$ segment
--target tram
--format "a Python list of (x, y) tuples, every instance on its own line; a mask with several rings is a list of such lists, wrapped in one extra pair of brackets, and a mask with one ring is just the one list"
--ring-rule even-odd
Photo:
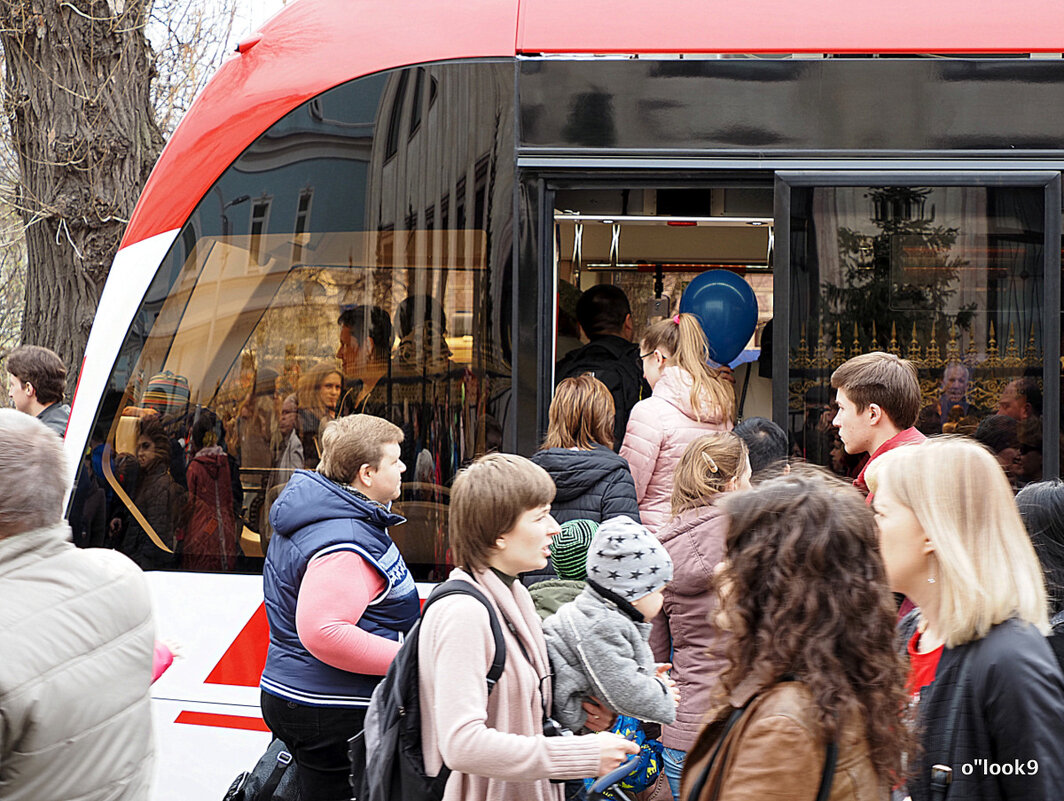
[[(343, 390), (372, 368), (386, 389), (386, 413), (404, 427), (405, 486), (395, 508), (409, 521), (391, 531), (420, 583), (445, 576), (448, 486), (462, 465), (491, 448), (530, 455), (545, 429), (556, 360), (581, 342), (573, 311), (580, 292), (600, 282), (622, 286), (631, 301), (635, 331), (675, 311), (686, 283), (708, 269), (728, 269), (750, 284), (759, 302), (758, 326), (734, 369), (742, 415), (771, 417), (789, 433), (794, 455), (845, 473), (850, 469), (830, 427), (830, 371), (849, 356), (875, 348), (892, 351), (917, 363), (932, 429), (971, 433), (1021, 380), (1030, 388), (1010, 469), (1028, 478), (1059, 473), (1061, 354), (1061, 171), (1064, 167), (1064, 6), (1033, 0), (1001, 5), (965, 2), (773, 2), (481, 0), (459, 4), (296, 0), (240, 45), (191, 106), (147, 182), (111, 270), (87, 348), (65, 441), (75, 480), (69, 517), (83, 521), (88, 499), (104, 500), (107, 539), (136, 528), (158, 552), (149, 572), (160, 636), (178, 640), (185, 655), (153, 686), (158, 755), (154, 799), (219, 798), (233, 776), (253, 763), (269, 739), (258, 711), (258, 680), (267, 648), (260, 575), (272, 501), (294, 467), (313, 465), (312, 416), (337, 405), (328, 377)], [(166, 477), (189, 504), (161, 510), (122, 474), (148, 429), (161, 427), (171, 445)], [(197, 521), (187, 472), (203, 448), (226, 454), (225, 509)], [(205, 532), (220, 543), (213, 553), (181, 548)], [(946, 386), (963, 367), (963, 388)]]

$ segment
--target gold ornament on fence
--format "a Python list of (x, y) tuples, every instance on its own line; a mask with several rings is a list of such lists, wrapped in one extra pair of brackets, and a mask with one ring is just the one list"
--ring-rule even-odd
[[(967, 366), (971, 377), (966, 397), (972, 407), (984, 414), (993, 413), (1005, 387), (1026, 370), (1040, 368), (1044, 357), (1037, 341), (1035, 325), (1031, 325), (1021, 354), (1015, 323), (1010, 321), (1002, 352), (994, 322), (989, 320), (985, 350), (979, 348), (973, 330), (958, 332), (955, 320), (950, 319), (944, 357), (938, 335), (937, 320), (933, 320), (928, 341), (922, 346), (915, 321), (903, 354), (898, 340), (896, 323), (892, 323), (888, 351), (913, 363), (918, 372), (923, 405), (936, 403), (942, 395), (942, 372), (948, 364), (957, 363)], [(830, 374), (849, 357), (880, 349), (876, 325), (873, 320), (870, 341), (866, 347), (861, 344), (858, 322), (854, 321), (852, 342), (847, 350), (843, 343), (841, 322), (836, 321), (834, 339), (825, 334), (823, 322), (819, 322), (815, 346), (808, 342), (806, 324), (801, 325), (798, 347), (792, 351), (791, 369), (805, 373), (789, 381), (789, 402), (792, 411), (803, 411), (807, 392), (814, 387), (823, 387), (830, 392)], [(1064, 356), (1060, 364), (1064, 371)]]

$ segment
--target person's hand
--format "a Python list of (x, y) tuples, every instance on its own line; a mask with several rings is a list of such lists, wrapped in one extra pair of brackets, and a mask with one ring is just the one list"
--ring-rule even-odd
[(734, 371), (727, 365), (717, 368), (717, 376), (722, 379), (730, 383), (734, 386), (736, 382), (735, 383)]
[(679, 706), (680, 698), (680, 693), (676, 682), (668, 672), (672, 668), (672, 663), (661, 663), (657, 665), (655, 676), (663, 682), (673, 698), (675, 703)]
[(589, 736), (598, 737), (599, 751), (599, 763), (597, 776), (602, 776), (616, 769), (629, 755), (638, 753), (640, 749), (636, 743), (612, 732), (599, 732)]
[(587, 716), (585, 727), (593, 732), (598, 732), (608, 730), (613, 724), (615, 717), (615, 713), (610, 708), (606, 706), (596, 697), (591, 697), (582, 701), (582, 707)]

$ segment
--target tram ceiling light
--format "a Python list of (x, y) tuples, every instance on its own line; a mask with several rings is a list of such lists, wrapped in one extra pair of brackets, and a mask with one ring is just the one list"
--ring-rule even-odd
[(599, 222), (605, 224), (690, 226), (705, 227), (773, 226), (774, 218), (744, 217), (700, 216), (618, 215), (602, 215), (565, 212), (554, 215), (555, 221), (588, 222)]

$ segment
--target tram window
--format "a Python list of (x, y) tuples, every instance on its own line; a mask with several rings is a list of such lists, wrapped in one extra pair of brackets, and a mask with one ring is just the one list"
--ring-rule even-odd
[(792, 188), (791, 246), (792, 250), (788, 415), (793, 454), (852, 478), (864, 464), (862, 454), (847, 454), (830, 423), (834, 413), (830, 374), (841, 362), (859, 353), (880, 349), (910, 360), (918, 371), (923, 403), (915, 426), (927, 435), (950, 433), (975, 437), (992, 448), (1015, 487), (1041, 479), (1042, 423), (1044, 200), (1041, 188), (1013, 187), (878, 186)]
[[(513, 134), (496, 128), (512, 100), (512, 71), (499, 64), (424, 66), (433, 94), (419, 124), (428, 137), (394, 137), (410, 77), (407, 69), (363, 79), (327, 92), (279, 121), (222, 176), (178, 236), (151, 286), (112, 375), (110, 399), (98, 413), (91, 485), (108, 499), (109, 544), (126, 552), (147, 569), (258, 571), (271, 536), (269, 510), (294, 470), (317, 466), (321, 429), (332, 417), (366, 412), (387, 418), (402, 428), (403, 486), (392, 508), (408, 520), (390, 531), (417, 580), (442, 580), (451, 567), (447, 541), (449, 487), (457, 471), (481, 453), (502, 448), (503, 430), (512, 425), (509, 296), (512, 291), (512, 160), (496, 152)], [(479, 117), (486, 119), (448, 151), (437, 134)], [(476, 219), (465, 224), (465, 185), (480, 175)], [(455, 192), (458, 226), (447, 229), (447, 202)], [(443, 226), (429, 213), (439, 203)]]

